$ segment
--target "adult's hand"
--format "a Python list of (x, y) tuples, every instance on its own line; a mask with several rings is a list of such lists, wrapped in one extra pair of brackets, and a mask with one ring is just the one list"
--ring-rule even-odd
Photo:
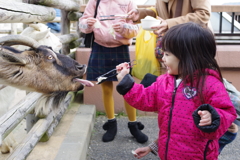
[(154, 34), (158, 35), (159, 37), (161, 35), (168, 30), (168, 25), (166, 21), (166, 20), (163, 19), (159, 17), (156, 18), (160, 20), (161, 20), (160, 24), (156, 26), (151, 27), (151, 29), (154, 29)]
[(113, 28), (115, 32), (117, 32), (121, 33), (123, 31), (123, 27), (122, 23), (116, 23), (112, 25)]
[(139, 13), (137, 9), (134, 9), (130, 11), (129, 10), (128, 15), (126, 19), (128, 20), (137, 21), (139, 18)]
[(146, 146), (148, 147), (144, 147), (136, 149), (135, 152), (136, 154), (134, 156), (139, 159), (145, 156), (151, 152), (151, 151), (150, 147)]
[(91, 18), (87, 18), (87, 25), (90, 27), (92, 27), (95, 23), (97, 20), (95, 18), (89, 17)]

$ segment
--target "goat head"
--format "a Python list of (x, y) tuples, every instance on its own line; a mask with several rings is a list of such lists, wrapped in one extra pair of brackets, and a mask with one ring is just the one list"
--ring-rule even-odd
[[(51, 48), (46, 46), (40, 45), (34, 40), (30, 38), (25, 36), (15, 35), (10, 36), (0, 37), (0, 44), (2, 44), (0, 47), (0, 84), (13, 86), (14, 87), (25, 90), (43, 93), (43, 97), (46, 99), (46, 103), (53, 101), (53, 104), (57, 106), (66, 95), (70, 91), (78, 91), (84, 88), (84, 86), (88, 86), (92, 87), (93, 83), (89, 81), (81, 79), (86, 71), (86, 65), (82, 65), (73, 59), (65, 55), (54, 52)], [(24, 45), (31, 47), (31, 50), (20, 51), (10, 46), (15, 44), (19, 44)]]
[(0, 83), (10, 85), (22, 89), (30, 91), (34, 91), (43, 93), (47, 93), (63, 91), (77, 91), (83, 88), (83, 85), (92, 86), (91, 82), (83, 80), (77, 78), (82, 78), (86, 70), (86, 65), (80, 65), (79, 63), (67, 56), (53, 52), (51, 48), (44, 46), (40, 46), (35, 50), (30, 50), (21, 52), (11, 47), (1, 46), (0, 49)]

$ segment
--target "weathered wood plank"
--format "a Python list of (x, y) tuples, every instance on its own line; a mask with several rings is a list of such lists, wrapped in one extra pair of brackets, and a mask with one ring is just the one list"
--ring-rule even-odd
[(36, 145), (45, 132), (52, 122), (54, 118), (54, 117), (53, 113), (50, 113), (47, 117), (46, 119), (41, 119), (37, 121), (37, 122), (30, 131), (25, 138), (21, 143), (21, 144), (17, 146), (12, 154), (11, 154), (5, 159), (8, 160), (14, 160), (12, 159), (21, 160), (25, 160), (26, 158), (32, 150)]
[(0, 1), (0, 23), (25, 23), (42, 22), (46, 22), (51, 21), (55, 18), (56, 14), (54, 8), (47, 7), (38, 5), (28, 4), (18, 2), (8, 1)]
[(5, 159), (7, 160), (11, 160), (15, 159), (20, 160), (25, 160), (29, 154), (44, 135), (44, 140), (41, 141), (47, 141), (53, 133), (54, 130), (59, 123), (62, 117), (65, 112), (71, 101), (72, 95), (68, 94), (64, 101), (59, 108), (57, 114), (53, 113), (54, 112), (49, 113), (47, 117), (43, 119), (39, 119), (33, 127), (28, 133), (24, 140), (15, 148), (15, 150)]
[(78, 34), (67, 34), (59, 36), (60, 42), (64, 44), (69, 43), (78, 39), (79, 38)]
[(72, 21), (78, 21), (79, 19), (83, 14), (79, 12), (69, 12), (68, 17), (69, 20)]
[(54, 130), (57, 126), (62, 118), (68, 107), (71, 101), (73, 96), (70, 94), (68, 94), (64, 101), (65, 102), (61, 105), (63, 106), (58, 107), (61, 109), (59, 109), (57, 114), (53, 120), (53, 121), (49, 127), (48, 128), (44, 135), (44, 139), (43, 137), (40, 141), (43, 142), (49, 140), (49, 139), (52, 135), (54, 131)]
[(79, 11), (80, 6), (82, 2), (81, 0), (46, 0), (48, 1), (44, 0), (23, 0), (24, 3), (37, 4), (38, 4), (51, 7), (61, 9), (67, 11)]
[(2, 144), (2, 140), (19, 124), (26, 115), (34, 109), (36, 100), (43, 94), (32, 92), (34, 93), (30, 93), (16, 105), (0, 118), (0, 144)]
[[(78, 48), (81, 44), (82, 43), (84, 38), (80, 37), (82, 38), (79, 38), (76, 40), (69, 43), (69, 45), (71, 49)], [(71, 53), (70, 52), (70, 54), (71, 54)], [(74, 57), (74, 59), (75, 59), (75, 58)]]

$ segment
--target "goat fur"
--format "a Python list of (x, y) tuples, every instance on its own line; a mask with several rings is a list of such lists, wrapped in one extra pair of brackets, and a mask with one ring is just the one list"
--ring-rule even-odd
[[(22, 31), (20, 35), (23, 35), (31, 38), (37, 41), (38, 43), (42, 45), (46, 45), (53, 48), (52, 49), (56, 52), (58, 52), (60, 51), (62, 47), (62, 43), (61, 43), (59, 38), (57, 36), (50, 32), (50, 28), (48, 28), (48, 26), (42, 23), (38, 23), (36, 24), (29, 24), (29, 26)], [(19, 45), (17, 46), (15, 46), (15, 48), (21, 50), (26, 50), (30, 48), (25, 46)]]

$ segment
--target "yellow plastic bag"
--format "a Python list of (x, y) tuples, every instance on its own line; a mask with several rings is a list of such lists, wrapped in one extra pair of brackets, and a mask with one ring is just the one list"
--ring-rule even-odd
[(141, 80), (142, 80), (145, 74), (150, 73), (155, 75), (158, 76), (160, 75), (160, 65), (158, 61), (155, 56), (156, 39), (156, 35), (153, 32), (144, 30), (141, 28), (136, 38), (135, 50), (136, 58), (136, 65), (134, 65), (131, 72), (133, 76)]

